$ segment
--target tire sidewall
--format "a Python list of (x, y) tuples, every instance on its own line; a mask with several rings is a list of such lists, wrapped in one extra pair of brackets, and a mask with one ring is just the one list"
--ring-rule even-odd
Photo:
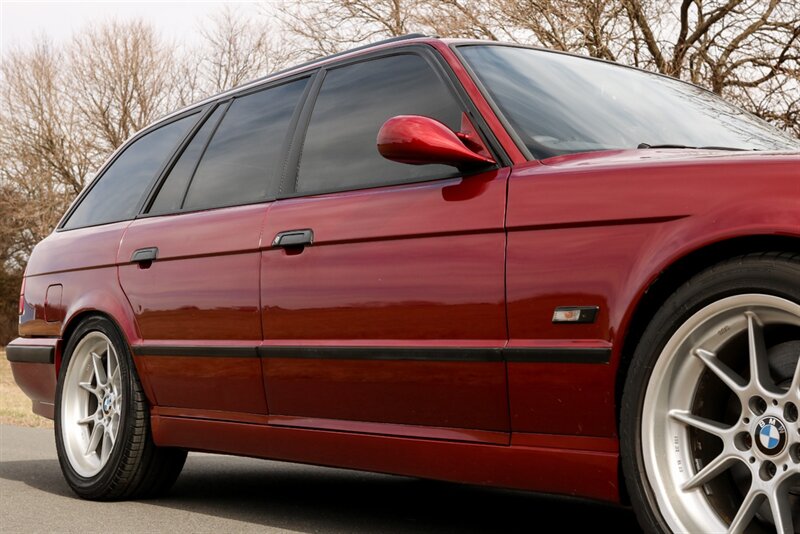
[[(132, 376), (132, 361), (128, 347), (116, 326), (109, 320), (103, 317), (92, 317), (82, 322), (71, 336), (65, 348), (57, 383), (55, 402), (55, 439), (59, 462), (63, 473), (69, 484), (75, 492), (84, 497), (94, 497), (102, 494), (113, 485), (132, 431), (128, 422), (133, 416), (135, 391)], [(110, 339), (117, 353), (121, 378), (121, 386), (123, 395), (122, 410), (116, 442), (107, 462), (95, 476), (85, 477), (77, 473), (70, 463), (65, 447), (62, 434), (61, 407), (66, 374), (70, 366), (75, 348), (86, 335), (93, 332), (102, 333)]]
[(620, 439), (623, 471), (627, 489), (641, 524), (650, 533), (667, 533), (672, 531), (659, 511), (656, 497), (647, 477), (642, 450), (642, 410), (651, 374), (666, 345), (681, 325), (696, 313), (713, 302), (732, 296), (751, 293), (758, 293), (780, 297), (800, 304), (800, 264), (797, 260), (777, 261), (775, 257), (766, 258), (759, 256), (741, 258), (710, 269), (693, 278), (672, 295), (655, 315), (638, 344), (624, 385), (620, 419)]

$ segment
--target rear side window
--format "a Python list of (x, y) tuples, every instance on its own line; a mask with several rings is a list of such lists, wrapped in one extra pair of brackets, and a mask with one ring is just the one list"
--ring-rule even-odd
[(226, 108), (226, 105), (220, 105), (203, 124), (180, 156), (170, 172), (166, 180), (161, 187), (148, 213), (153, 214), (165, 214), (177, 212), (181, 207), (187, 187), (195, 171), (199, 159)]
[(392, 162), (383, 158), (377, 151), (376, 142), (378, 131), (386, 120), (397, 115), (421, 115), (437, 119), (456, 131), (460, 128), (461, 109), (449, 88), (423, 57), (415, 54), (404, 54), (370, 60), (334, 69), (327, 72), (311, 117), (299, 165), (296, 189), (297, 193), (351, 189), (426, 179), (455, 174), (452, 167), (437, 165), (416, 166)]
[(70, 229), (103, 224), (131, 219), (135, 216), (138, 205), (146, 189), (197, 120), (199, 115), (194, 114), (161, 127), (141, 137), (128, 146), (116, 159), (93, 186), (70, 216), (63, 228)]
[(205, 151), (190, 183), (183, 209), (193, 210), (253, 203), (266, 199), (269, 185), (279, 178), (282, 161), (283, 146), (287, 139), (291, 119), (302, 95), (308, 79), (302, 79), (237, 98), (233, 101)]

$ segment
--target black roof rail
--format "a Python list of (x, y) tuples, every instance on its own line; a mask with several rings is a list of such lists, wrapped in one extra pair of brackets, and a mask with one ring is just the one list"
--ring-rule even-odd
[(346, 54), (394, 42), (412, 39), (431, 37), (429, 35), (418, 33), (412, 33), (393, 37), (370, 43), (366, 44), (344, 51), (330, 55), (319, 59), (328, 59), (337, 57)]
[(247, 82), (247, 85), (269, 79), (282, 74), (316, 64), (323, 61), (338, 57), (358, 51), (367, 49), (394, 42), (420, 38), (427, 38), (432, 36), (420, 33), (412, 33), (393, 37), (362, 45), (326, 56), (314, 59), (295, 65), (286, 68), (269, 74), (263, 77)]

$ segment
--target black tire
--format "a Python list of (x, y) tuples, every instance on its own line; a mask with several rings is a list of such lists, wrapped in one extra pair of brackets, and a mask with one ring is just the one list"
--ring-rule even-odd
[[(114, 323), (105, 317), (93, 316), (82, 321), (71, 336), (66, 346), (57, 384), (55, 404), (55, 430), (56, 446), (60, 465), (65, 478), (72, 490), (82, 498), (92, 500), (117, 500), (155, 497), (166, 493), (175, 482), (181, 471), (187, 455), (186, 450), (156, 447), (152, 439), (148, 406), (133, 364), (128, 346)], [(72, 466), (66, 452), (62, 430), (62, 404), (65, 378), (76, 347), (81, 340), (92, 332), (102, 333), (111, 341), (118, 356), (123, 396), (120, 423), (117, 438), (106, 463), (97, 474), (88, 478), (80, 475)]]
[(742, 256), (717, 264), (689, 280), (672, 295), (657, 312), (646, 329), (635, 351), (624, 385), (620, 418), (620, 441), (624, 478), (630, 498), (640, 524), (645, 531), (651, 533), (667, 533), (671, 532), (659, 510), (653, 489), (648, 481), (644, 465), (641, 440), (642, 412), (647, 386), (656, 361), (669, 340), (679, 327), (700, 309), (723, 298), (748, 293), (759, 293), (777, 296), (800, 304), (800, 254), (770, 252)]

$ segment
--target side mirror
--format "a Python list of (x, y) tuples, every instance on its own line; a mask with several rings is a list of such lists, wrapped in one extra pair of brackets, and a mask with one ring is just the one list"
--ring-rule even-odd
[(378, 150), (383, 157), (392, 161), (416, 165), (433, 164), (451, 165), (463, 171), (479, 166), (494, 164), (494, 160), (490, 157), (479, 154), (466, 146), (459, 136), (442, 123), (429, 117), (413, 115), (402, 115), (391, 118), (385, 122), (378, 133), (377, 142)]

